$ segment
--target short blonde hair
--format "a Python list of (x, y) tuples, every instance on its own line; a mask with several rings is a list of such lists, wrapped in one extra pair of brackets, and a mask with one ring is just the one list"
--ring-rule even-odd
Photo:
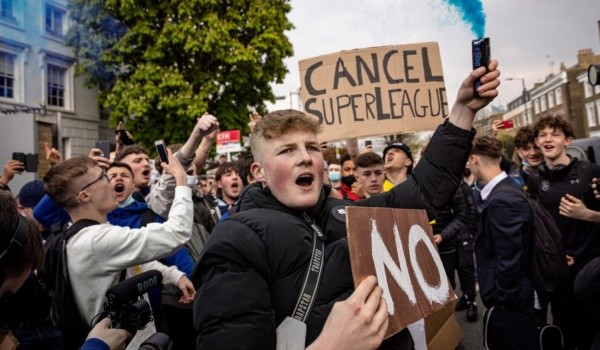
[(261, 151), (262, 143), (266, 140), (271, 140), (296, 131), (308, 131), (317, 134), (320, 130), (320, 126), (316, 118), (311, 117), (300, 111), (290, 109), (285, 110), (280, 110), (270, 113), (261, 119), (255, 126), (251, 135), (251, 151), (256, 161), (262, 161), (262, 156)]

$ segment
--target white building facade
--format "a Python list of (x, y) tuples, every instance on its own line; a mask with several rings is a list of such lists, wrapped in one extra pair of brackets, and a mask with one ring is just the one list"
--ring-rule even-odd
[(2, 168), (11, 158), (13, 152), (34, 153), (39, 154), (39, 165), (37, 173), (24, 173), (20, 176), (16, 176), (9, 185), (15, 193), (24, 183), (44, 175), (50, 167), (45, 159), (44, 143), (47, 142), (60, 150), (64, 159), (74, 155), (87, 154), (99, 135), (99, 111), (97, 90), (84, 87), (84, 76), (75, 76), (77, 60), (70, 49), (63, 44), (63, 39), (69, 27), (69, 15), (67, 7), (67, 0), (0, 0), (0, 164)]

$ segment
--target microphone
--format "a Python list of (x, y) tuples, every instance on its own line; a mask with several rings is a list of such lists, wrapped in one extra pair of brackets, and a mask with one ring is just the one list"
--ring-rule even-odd
[(162, 283), (162, 274), (157, 270), (150, 270), (125, 280), (115, 285), (108, 289), (105, 295), (106, 297), (107, 305), (115, 307), (119, 305), (124, 305), (132, 301), (136, 300), (142, 295), (148, 292), (152, 288)]

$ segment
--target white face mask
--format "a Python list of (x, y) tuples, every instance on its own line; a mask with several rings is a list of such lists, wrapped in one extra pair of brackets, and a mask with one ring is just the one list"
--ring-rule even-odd
[(197, 184), (198, 180), (196, 176), (187, 175), (187, 183), (188, 187), (192, 188)]

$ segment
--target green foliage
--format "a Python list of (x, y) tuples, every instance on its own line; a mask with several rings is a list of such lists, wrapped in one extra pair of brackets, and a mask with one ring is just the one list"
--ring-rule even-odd
[(264, 100), (275, 101), (270, 82), (281, 83), (287, 71), (282, 61), (293, 53), (291, 44), (284, 32), (293, 28), (287, 17), (290, 10), (289, 0), (262, 1), (258, 0), (185, 0), (70, 0), (70, 9), (75, 23), (68, 36), (68, 44), (73, 47), (80, 60), (80, 71), (87, 73), (87, 81), (100, 87), (102, 105), (111, 110), (110, 123), (115, 126), (119, 120), (125, 120), (125, 127), (133, 132), (135, 139), (149, 146), (154, 140), (162, 138), (171, 143), (184, 142), (197, 118), (208, 112), (217, 116), (222, 129), (245, 129), (248, 117), (248, 107), (253, 106), (264, 113)]

